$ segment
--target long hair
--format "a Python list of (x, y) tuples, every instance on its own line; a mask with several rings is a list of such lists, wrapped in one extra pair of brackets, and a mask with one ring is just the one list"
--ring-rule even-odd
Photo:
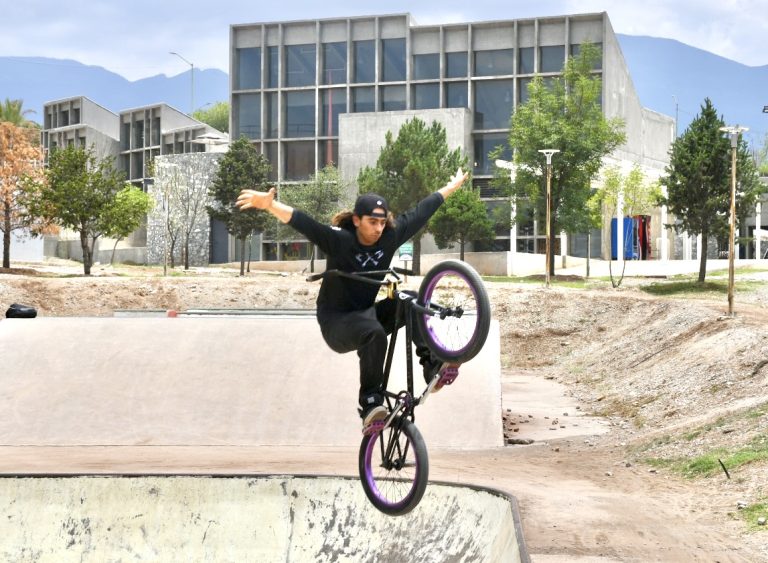
[[(334, 215), (331, 221), (331, 225), (350, 230), (354, 230), (355, 227), (352, 218), (354, 214), (352, 210), (344, 210)], [(386, 224), (385, 228), (395, 228), (395, 221), (393, 213), (388, 211)]]

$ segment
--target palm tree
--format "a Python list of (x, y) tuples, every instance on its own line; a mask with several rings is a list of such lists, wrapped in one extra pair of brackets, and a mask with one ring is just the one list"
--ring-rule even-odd
[(26, 114), (35, 113), (35, 111), (30, 109), (22, 110), (23, 100), (19, 99), (12, 100), (7, 97), (1, 106), (0, 104), (0, 122), (9, 122), (16, 126), (25, 127), (30, 126), (34, 126), (35, 124), (25, 118)]

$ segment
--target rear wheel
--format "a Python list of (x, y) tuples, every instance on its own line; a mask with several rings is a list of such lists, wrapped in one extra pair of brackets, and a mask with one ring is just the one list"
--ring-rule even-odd
[(385, 514), (396, 516), (410, 512), (420, 501), (426, 489), (429, 470), (428, 455), (425, 443), (419, 431), (411, 421), (397, 416), (390, 425), (382, 431), (373, 433), (364, 437), (361, 444), (359, 454), (359, 469), (362, 485), (367, 497), (374, 506)]
[(469, 361), (482, 349), (488, 334), (491, 316), (489, 299), (483, 282), (478, 273), (467, 263), (454, 260), (449, 260), (439, 263), (429, 270), (423, 280), (418, 293), (418, 303), (430, 309), (434, 314), (416, 314), (417, 324), (425, 341), (435, 356), (446, 362), (461, 363)]

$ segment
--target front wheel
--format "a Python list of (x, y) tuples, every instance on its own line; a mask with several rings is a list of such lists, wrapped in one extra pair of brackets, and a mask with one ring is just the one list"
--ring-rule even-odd
[(397, 416), (389, 426), (380, 432), (375, 432), (363, 438), (359, 453), (359, 472), (363, 488), (370, 502), (383, 513), (393, 516), (402, 515), (411, 511), (420, 501), (426, 489), (429, 470), (428, 455), (425, 443), (419, 431), (411, 421)]
[(489, 331), (491, 315), (489, 299), (483, 282), (478, 273), (467, 263), (455, 260), (447, 260), (439, 263), (429, 270), (423, 280), (418, 293), (418, 303), (435, 314), (420, 313), (416, 315), (418, 327), (427, 345), (435, 356), (444, 362), (464, 363), (475, 357), (483, 347)]

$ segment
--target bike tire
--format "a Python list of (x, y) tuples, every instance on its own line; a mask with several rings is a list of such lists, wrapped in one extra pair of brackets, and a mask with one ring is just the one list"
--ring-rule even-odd
[(467, 263), (455, 260), (447, 260), (437, 264), (427, 272), (421, 284), (418, 294), (418, 304), (431, 308), (441, 308), (462, 307), (464, 314), (460, 317), (450, 316), (443, 318), (426, 314), (416, 314), (417, 325), (426, 344), (435, 356), (444, 362), (461, 363), (469, 361), (479, 353), (485, 343), (489, 331), (491, 316), (490, 303), (484, 283), (477, 272)]
[(399, 516), (409, 512), (418, 505), (426, 489), (429, 471), (428, 453), (423, 437), (415, 425), (408, 419), (396, 417), (390, 425), (381, 432), (375, 432), (363, 438), (359, 452), (359, 470), (362, 486), (369, 501), (380, 511), (391, 516)]

